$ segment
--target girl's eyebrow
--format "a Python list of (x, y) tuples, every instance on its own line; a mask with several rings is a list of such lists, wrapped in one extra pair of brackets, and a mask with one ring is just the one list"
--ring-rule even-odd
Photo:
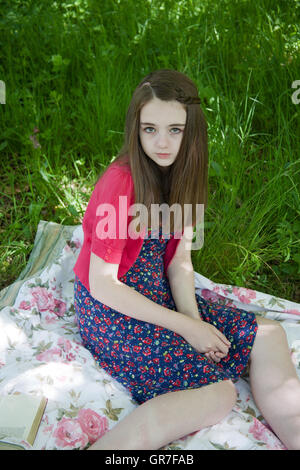
[[(185, 126), (185, 124), (180, 123), (176, 123), (174, 124), (170, 124), (169, 127), (176, 126)], [(147, 122), (141, 122), (142, 125), (148, 125), (155, 126), (155, 124)]]

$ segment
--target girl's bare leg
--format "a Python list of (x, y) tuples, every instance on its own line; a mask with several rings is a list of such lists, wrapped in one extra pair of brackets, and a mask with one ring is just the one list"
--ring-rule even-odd
[(129, 450), (138, 449), (158, 449), (181, 437), (205, 427), (215, 424), (225, 417), (232, 409), (236, 400), (236, 392), (234, 384), (230, 380), (226, 380), (195, 389), (171, 392), (153, 398), (138, 406), (133, 412), (128, 415), (87, 450), (102, 450), (125, 449)]
[(250, 358), (250, 380), (252, 392), (256, 403), (262, 414), (275, 433), (288, 449), (293, 449), (300, 450), (300, 381), (297, 375), (296, 370), (291, 360), (289, 348), (285, 332), (279, 322), (267, 319), (257, 316), (258, 328)]

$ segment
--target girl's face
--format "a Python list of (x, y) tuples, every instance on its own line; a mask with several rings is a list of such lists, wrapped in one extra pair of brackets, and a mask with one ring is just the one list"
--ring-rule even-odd
[(179, 150), (183, 135), (186, 119), (186, 112), (183, 105), (176, 100), (168, 101), (164, 101), (157, 98), (154, 98), (141, 108), (140, 119), (140, 124), (139, 135), (142, 147), (146, 155), (161, 167), (169, 167), (175, 160)]

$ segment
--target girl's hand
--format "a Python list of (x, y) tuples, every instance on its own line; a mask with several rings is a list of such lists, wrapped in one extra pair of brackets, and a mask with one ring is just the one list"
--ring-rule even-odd
[(209, 358), (217, 362), (228, 354), (228, 350), (231, 345), (225, 336), (216, 328), (212, 325), (199, 319), (196, 319), (189, 317), (185, 323), (184, 331), (182, 333), (183, 338), (195, 349), (199, 352), (204, 353)]
[(207, 353), (205, 353), (205, 355), (206, 357), (217, 363), (220, 362), (221, 359), (226, 356), (224, 353), (216, 352), (218, 353), (211, 351)]

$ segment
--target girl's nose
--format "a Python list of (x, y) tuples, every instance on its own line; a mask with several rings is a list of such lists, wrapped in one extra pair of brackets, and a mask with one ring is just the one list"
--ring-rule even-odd
[(165, 146), (166, 146), (168, 141), (168, 137), (167, 134), (163, 133), (159, 133), (161, 134), (158, 134), (157, 139), (159, 145), (164, 147)]

